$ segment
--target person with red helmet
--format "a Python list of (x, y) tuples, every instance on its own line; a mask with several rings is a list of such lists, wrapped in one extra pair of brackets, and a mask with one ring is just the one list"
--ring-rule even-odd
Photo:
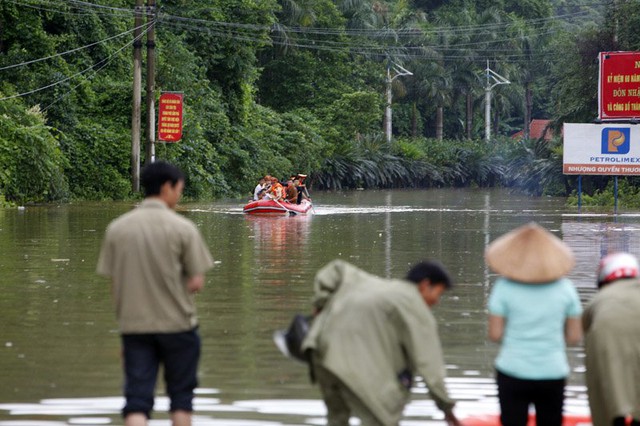
[(625, 426), (627, 415), (632, 417), (631, 426), (640, 426), (640, 292), (639, 267), (637, 258), (629, 253), (619, 252), (604, 256), (598, 265), (597, 276), (598, 294), (587, 304), (583, 316), (583, 321), (585, 352), (586, 379), (593, 426)]

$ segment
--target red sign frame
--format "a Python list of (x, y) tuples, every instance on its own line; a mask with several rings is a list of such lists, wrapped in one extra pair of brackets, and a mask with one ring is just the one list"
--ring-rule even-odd
[(640, 118), (640, 52), (622, 51), (599, 53), (599, 89), (598, 93), (599, 107), (598, 118), (603, 121), (627, 120)]
[(158, 141), (174, 143), (182, 139), (183, 117), (183, 101), (184, 95), (181, 93), (169, 92), (165, 92), (160, 95), (159, 103), (158, 126)]

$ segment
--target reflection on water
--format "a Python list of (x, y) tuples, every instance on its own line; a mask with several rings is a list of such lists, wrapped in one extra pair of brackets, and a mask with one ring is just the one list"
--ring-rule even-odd
[(312, 215), (282, 216), (255, 216), (247, 215), (243, 217), (251, 227), (254, 234), (250, 236), (254, 241), (254, 257), (256, 280), (260, 275), (261, 281), (274, 285), (286, 285), (291, 276), (300, 276), (297, 269), (291, 261), (292, 258), (303, 258), (308, 242)]
[[(315, 215), (285, 217), (255, 217), (242, 214), (242, 203), (184, 204), (179, 209), (199, 226), (216, 260), (216, 267), (208, 276), (205, 290), (197, 299), (204, 348), (199, 373), (200, 387), (196, 401), (195, 425), (324, 425), (324, 408), (304, 366), (282, 357), (271, 340), (273, 330), (285, 327), (294, 313), (309, 312), (312, 276), (323, 265), (338, 256), (380, 276), (401, 277), (412, 263), (424, 258), (439, 258), (451, 271), (457, 284), (435, 309), (447, 364), (447, 388), (459, 402), (456, 411), (461, 416), (498, 412), (492, 364), (498, 347), (485, 339), (487, 314), (485, 307), (493, 276), (483, 262), (484, 247), (494, 238), (533, 219), (563, 238), (576, 252), (577, 265), (570, 275), (585, 303), (595, 293), (594, 268), (601, 255), (620, 249), (640, 254), (640, 215), (630, 211), (619, 215), (578, 215), (559, 199), (523, 197), (503, 191), (459, 190), (431, 190), (427, 191), (370, 191), (314, 194)], [(0, 209), (0, 272), (3, 294), (0, 300), (0, 368), (4, 375), (0, 387), (0, 426), (37, 426), (122, 424), (118, 414), (122, 405), (119, 342), (107, 284), (93, 272), (104, 229), (110, 220), (134, 207), (128, 203), (34, 207), (21, 211)], [(418, 380), (401, 425), (442, 425), (442, 416), (428, 396), (424, 384)], [(583, 351), (572, 347), (568, 352), (572, 370), (567, 391), (567, 413), (588, 414), (584, 377)], [(159, 386), (154, 425), (168, 425), (167, 402)]]
[[(198, 396), (193, 400), (197, 414), (194, 418), (195, 425), (244, 425), (324, 425), (326, 411), (323, 403), (317, 399), (266, 399), (234, 401), (230, 404), (222, 404), (220, 399), (202, 396), (206, 394), (219, 392), (212, 389), (199, 389)], [(7, 410), (10, 415), (18, 418), (29, 416), (63, 416), (68, 418), (64, 422), (57, 420), (48, 421), (18, 420), (0, 421), (1, 426), (21, 426), (93, 425), (112, 424), (112, 417), (101, 417), (101, 415), (117, 416), (124, 402), (122, 397), (101, 397), (103, 398), (48, 399), (35, 403), (0, 404), (0, 410)], [(446, 383), (452, 397), (459, 401), (456, 411), (461, 417), (497, 412), (497, 390), (492, 379), (484, 378), (469, 378), (461, 379), (449, 378)], [(417, 425), (441, 425), (442, 414), (431, 400), (422, 398), (428, 393), (424, 384), (419, 383), (413, 390), (414, 399), (405, 409), (402, 426)], [(585, 392), (584, 387), (570, 385), (567, 389), (568, 402), (565, 412), (572, 414), (582, 415), (588, 414), (587, 401), (579, 397)], [(165, 397), (156, 397), (155, 410), (164, 411), (168, 410), (169, 400)], [(151, 425), (170, 425), (170, 420), (151, 420)], [(252, 415), (263, 419), (250, 420)], [(354, 418), (352, 424), (360, 424)], [(299, 424), (295, 419), (304, 419)], [(233, 418), (234, 415), (245, 418)], [(434, 421), (424, 420), (430, 418)]]

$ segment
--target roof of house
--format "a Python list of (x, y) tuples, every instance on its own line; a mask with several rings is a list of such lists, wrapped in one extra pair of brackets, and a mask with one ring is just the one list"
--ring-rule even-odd
[[(551, 121), (552, 120), (534, 119), (530, 121), (530, 139), (544, 139), (545, 141), (549, 141), (555, 136), (549, 126)], [(520, 139), (524, 137), (524, 129), (510, 136), (513, 139)]]

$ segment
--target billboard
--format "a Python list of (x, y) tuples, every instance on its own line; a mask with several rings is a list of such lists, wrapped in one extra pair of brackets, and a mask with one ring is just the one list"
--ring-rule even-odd
[(158, 126), (158, 140), (166, 142), (178, 142), (182, 137), (183, 105), (183, 93), (165, 92), (160, 95), (159, 103)]
[(625, 125), (620, 123), (598, 124), (585, 124), (565, 123), (563, 130), (563, 173), (571, 175), (640, 175), (640, 127), (632, 125)]
[(619, 120), (626, 120), (640, 118), (640, 52), (600, 52), (599, 59), (599, 89), (598, 93), (599, 103), (598, 118), (604, 121)]

